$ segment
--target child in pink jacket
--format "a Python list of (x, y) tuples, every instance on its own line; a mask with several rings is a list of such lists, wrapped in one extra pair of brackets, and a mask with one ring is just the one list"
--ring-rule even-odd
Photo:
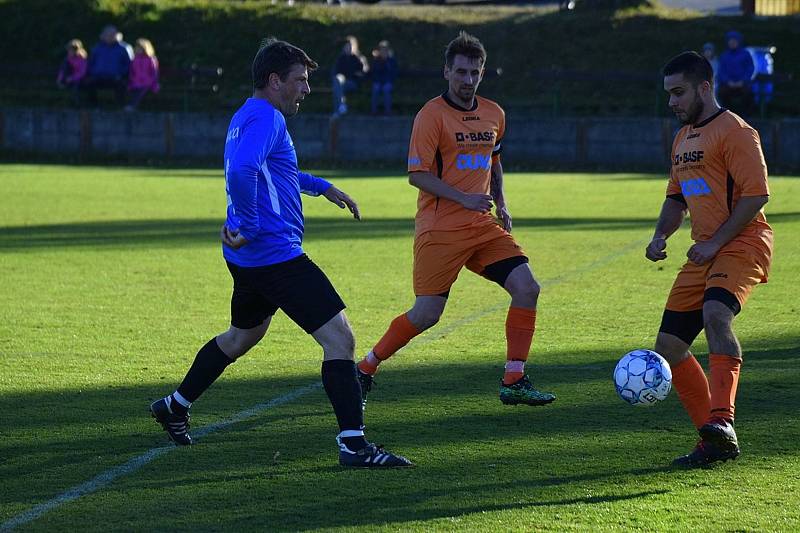
[(128, 86), (129, 104), (125, 108), (126, 111), (133, 111), (139, 104), (147, 92), (157, 93), (160, 89), (159, 80), (159, 64), (152, 44), (148, 39), (140, 38), (135, 41), (134, 58), (130, 65), (129, 72)]
[(79, 93), (78, 93), (82, 79), (86, 76), (88, 63), (87, 58), (88, 55), (81, 41), (77, 39), (72, 39), (65, 46), (67, 54), (59, 69), (56, 82), (59, 88), (66, 89), (70, 92), (73, 103), (78, 104)]

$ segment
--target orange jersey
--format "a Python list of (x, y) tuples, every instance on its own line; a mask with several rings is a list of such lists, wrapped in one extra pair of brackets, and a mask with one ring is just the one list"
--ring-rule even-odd
[[(451, 186), (465, 193), (489, 194), (492, 159), (500, 153), (502, 139), (505, 132), (505, 114), (501, 107), (493, 101), (477, 96), (472, 109), (467, 110), (452, 102), (446, 93), (427, 102), (415, 117), (409, 149), (408, 172), (429, 172)], [(432, 230), (457, 230), (488, 223), (495, 224), (492, 214), (468, 210), (458, 203), (420, 190), (418, 198), (418, 210), (416, 218), (416, 235)]]
[[(696, 241), (705, 241), (711, 238), (722, 224), (727, 221), (741, 197), (769, 195), (766, 166), (758, 133), (740, 117), (728, 110), (723, 110), (699, 124), (684, 126), (675, 137), (672, 150), (672, 165), (667, 192), (668, 196), (681, 195), (687, 204), (691, 219), (692, 239)], [(762, 210), (733, 240), (747, 243), (770, 254), (772, 249), (772, 231)]]

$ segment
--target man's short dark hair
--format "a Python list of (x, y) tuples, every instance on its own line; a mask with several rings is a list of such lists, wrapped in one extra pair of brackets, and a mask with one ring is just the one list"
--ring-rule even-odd
[(445, 52), (445, 63), (448, 67), (452, 66), (454, 59), (456, 55), (462, 55), (470, 59), (479, 59), (482, 64), (485, 64), (487, 55), (485, 50), (482, 44), (478, 38), (462, 30), (459, 32), (458, 36), (449, 43)]
[(694, 51), (686, 51), (681, 53), (669, 60), (662, 70), (663, 76), (668, 76), (676, 74), (683, 74), (684, 78), (689, 81), (696, 87), (705, 80), (713, 84), (713, 68), (706, 58)]
[(277, 73), (281, 80), (285, 81), (288, 74), (295, 65), (304, 65), (310, 72), (319, 67), (303, 50), (289, 43), (270, 37), (263, 41), (253, 61), (252, 68), (253, 85), (255, 89), (264, 89), (271, 73)]

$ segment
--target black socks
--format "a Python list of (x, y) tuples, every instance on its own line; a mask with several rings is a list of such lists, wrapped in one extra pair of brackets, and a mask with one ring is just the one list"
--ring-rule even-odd
[(340, 431), (346, 432), (346, 436), (341, 436), (341, 441), (350, 451), (357, 451), (367, 446), (367, 442), (363, 435), (363, 415), (361, 403), (361, 388), (356, 375), (356, 367), (353, 360), (330, 360), (322, 362), (322, 383), (331, 403), (339, 425)]
[[(227, 366), (234, 362), (222, 351), (214, 337), (200, 349), (196, 356), (194, 361), (177, 391), (188, 402), (195, 402), (201, 395), (223, 372)], [(177, 412), (175, 406), (182, 407), (173, 397), (171, 407), (173, 412)]]

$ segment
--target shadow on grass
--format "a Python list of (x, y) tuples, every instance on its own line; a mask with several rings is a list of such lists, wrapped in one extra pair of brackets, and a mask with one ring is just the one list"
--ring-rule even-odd
[[(218, 243), (218, 230), (225, 219), (140, 220), (106, 221), (30, 226), (14, 226), (0, 228), (0, 250), (28, 250), (37, 248), (83, 246), (99, 247), (186, 246)], [(376, 239), (414, 235), (414, 220), (409, 218), (381, 218), (357, 222), (345, 216), (337, 217), (309, 217), (306, 221), (305, 240), (360, 239)], [(569, 231), (606, 231), (649, 227), (654, 222), (650, 219), (602, 218), (517, 218), (514, 222), (517, 228), (544, 228)]]
[[(168, 219), (103, 221), (45, 225), (0, 227), (0, 251), (28, 250), (37, 248), (82, 246), (103, 247), (191, 246), (217, 243), (219, 229), (224, 219)], [(410, 218), (381, 218), (356, 222), (346, 216), (334, 217), (310, 217), (306, 219), (305, 240), (372, 239), (413, 236), (414, 231), (414, 220)], [(609, 231), (639, 229), (648, 229), (655, 223), (653, 218), (597, 217), (521, 217), (513, 219), (515, 228), (536, 228), (559, 231)], [(800, 212), (768, 213), (769, 222), (776, 223), (800, 220)]]
[[(104, 409), (95, 409), (99, 405), (106, 405), (114, 414), (114, 422), (126, 423), (146, 415), (149, 402), (170, 391), (183, 376), (175, 375), (174, 383), (161, 381), (103, 389), (87, 388), (0, 394), (0, 413), (3, 426), (19, 431), (36, 431), (48, 426), (47, 438), (57, 435), (59, 427), (70, 428), (102, 426), (109, 421)], [(574, 421), (587, 415), (583, 429), (603, 431), (608, 421), (594, 419), (594, 411), (623, 414), (628, 418), (616, 422), (622, 426), (650, 417), (654, 410), (629, 408), (615, 396), (610, 378), (617, 358), (608, 354), (623, 354), (626, 348), (618, 346), (595, 351), (549, 353), (546, 362), (532, 360), (528, 370), (542, 387), (560, 390), (567, 402), (558, 401), (543, 409), (511, 408), (512, 412), (528, 412), (549, 417), (552, 412), (577, 409), (568, 420), (558, 417), (547, 422), (546, 431), (554, 433), (575, 431)], [(503, 354), (499, 351), (488, 361), (480, 364), (468, 363), (395, 367), (395, 361), (401, 361), (407, 357), (403, 351), (383, 366), (370, 397), (371, 402), (420, 401), (424, 404), (445, 406), (451, 402), (460, 408), (440, 414), (440, 419), (450, 418), (459, 426), (497, 415), (493, 410), (461, 408), (472, 398), (478, 401), (496, 395), (498, 372), (502, 372)], [(319, 379), (318, 373), (299, 378), (274, 376), (243, 380), (236, 378), (236, 370), (233, 366), (206, 395), (216, 398), (217, 405), (205, 399), (194, 412), (205, 418), (223, 418), (233, 412), (278, 396)], [(790, 333), (779, 337), (750, 342), (743, 340), (746, 365), (742, 372), (745, 379), (753, 372), (761, 371), (753, 386), (783, 385), (793, 379), (791, 372), (800, 372), (800, 338)], [(598, 386), (602, 393), (584, 405), (575, 405), (574, 400), (587, 400), (583, 387)], [(784, 407), (779, 402), (759, 407), (759, 414), (783, 413)], [(743, 392), (739, 399), (739, 406), (755, 406), (761, 400)], [(270, 359), (277, 356), (262, 353), (254, 357)], [(587, 363), (563, 363), (577, 358)], [(698, 358), (705, 366), (706, 356), (698, 353)], [(3, 357), (14, 358), (15, 353), (0, 353)], [(42, 353), (42, 357), (55, 358), (59, 355)], [(366, 419), (370, 421), (372, 409), (368, 409)], [(407, 350), (417, 350), (413, 341)], [(153, 369), (154, 376), (163, 373)], [(327, 408), (314, 414), (327, 413)], [(510, 410), (498, 404), (500, 410)], [(57, 412), (57, 424), (52, 418)], [(240, 422), (244, 428), (250, 422)], [(10, 447), (6, 452), (15, 453)]]
[[(321, 388), (285, 405), (260, 411), (252, 417), (198, 440), (199, 445), (157, 460), (158, 465), (121, 483), (123, 487), (153, 490), (178, 485), (201, 494), (216, 484), (228, 491), (232, 510), (248, 501), (247, 491), (254, 483), (271, 492), (268, 506), (258, 506), (255, 517), (277, 529), (394, 524), (511, 509), (605, 503), (662, 494), (666, 491), (642, 492), (632, 478), (660, 475), (671, 456), (691, 448), (693, 431), (675, 396), (653, 409), (633, 409), (615, 397), (610, 377), (615, 361), (606, 354), (623, 352), (622, 346), (598, 352), (551, 354), (553, 365), (535, 364), (530, 367), (539, 385), (558, 394), (558, 402), (543, 408), (501, 406), (496, 398), (502, 356), (488, 363), (384, 367), (367, 410), (368, 436), (390, 443), (389, 449), (407, 453), (420, 465), (412, 471), (376, 473), (346, 472), (334, 466), (336, 424)], [(0, 396), (4, 440), (0, 444), (0, 477), (10, 484), (0, 503), (31, 506), (152, 448), (166, 445), (163, 433), (147, 415), (147, 403), (170, 390), (172, 385), (157, 382), (97, 390), (33, 391)], [(796, 387), (800, 338), (776, 339), (777, 349), (761, 344), (750, 351), (737, 406), (749, 453), (764, 456), (798, 453), (797, 429), (783, 422), (795, 416), (800, 394)], [(227, 418), (247, 408), (319, 380), (317, 375), (237, 379), (234, 367), (194, 407), (196, 429)], [(360, 499), (368, 478), (371, 504), (365, 507)], [(276, 450), (283, 450), (283, 462), (271, 463)], [(594, 494), (586, 496), (586, 486), (595, 486)], [(581, 363), (560, 364), (577, 356)]]

